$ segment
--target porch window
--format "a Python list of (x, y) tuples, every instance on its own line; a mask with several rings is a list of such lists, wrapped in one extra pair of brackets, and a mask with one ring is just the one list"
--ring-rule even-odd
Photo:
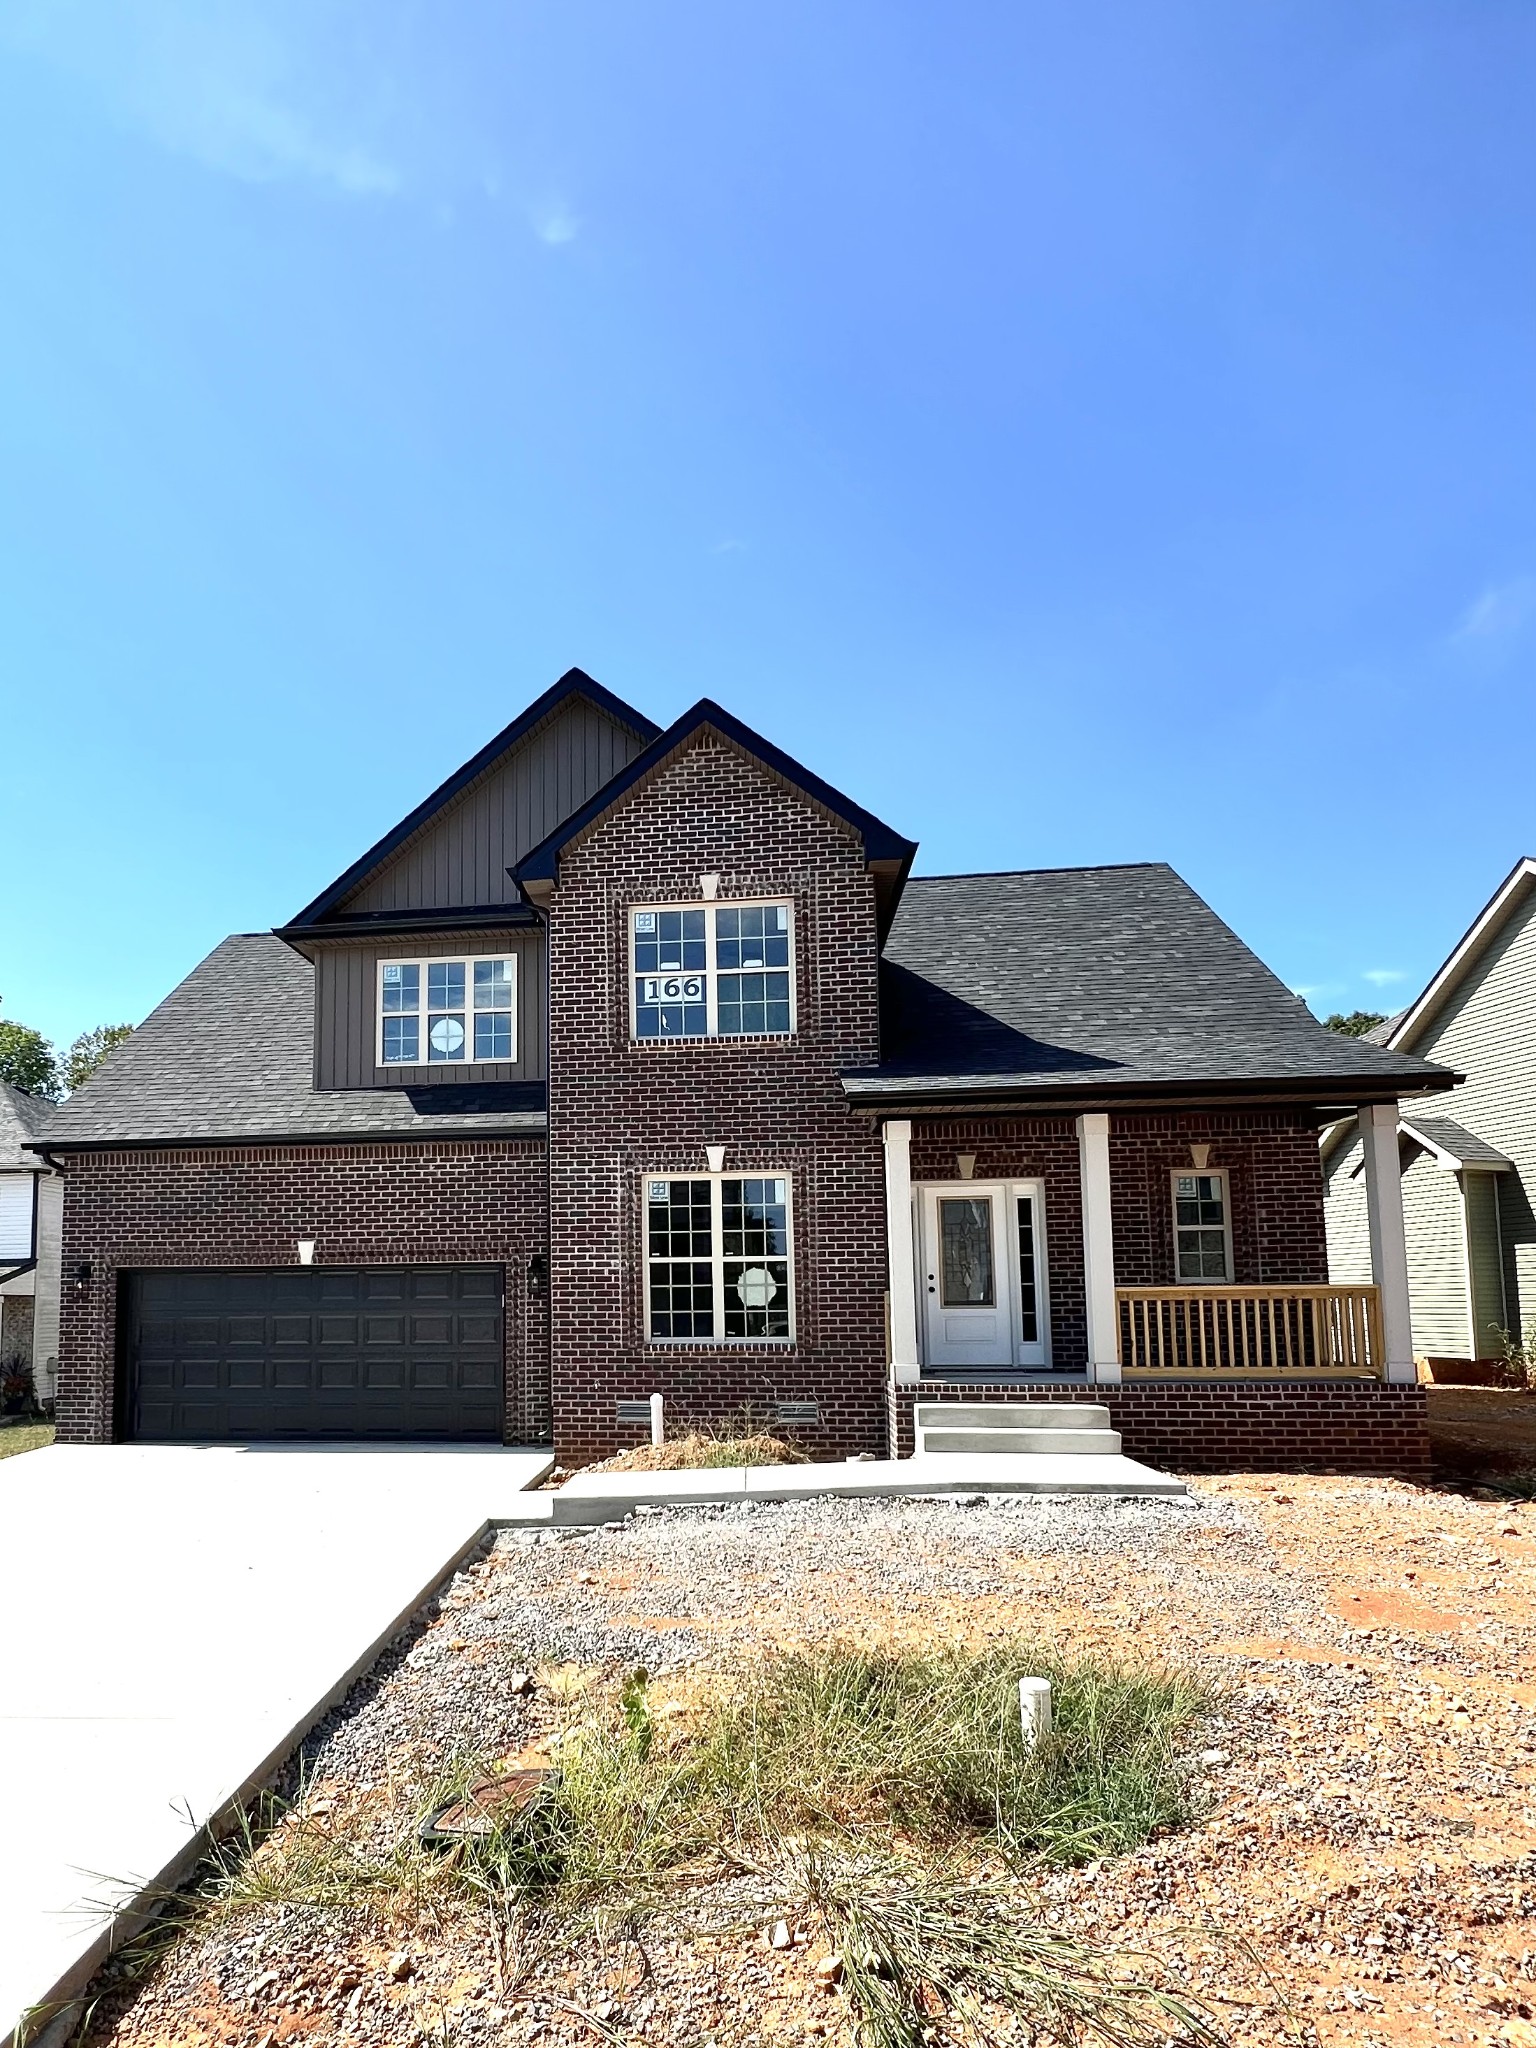
[(516, 1060), (516, 959), (510, 956), (465, 956), (379, 962), (377, 1060), (380, 1065), (491, 1064)]
[(1172, 1181), (1177, 1282), (1181, 1284), (1216, 1284), (1232, 1282), (1232, 1266), (1229, 1191), (1226, 1171), (1218, 1170), (1199, 1173), (1174, 1173)]
[(789, 1178), (706, 1174), (684, 1177), (646, 1177), (644, 1184), (646, 1327), (652, 1341), (790, 1342), (793, 1338), (792, 1250)]
[(630, 912), (633, 1036), (644, 1039), (791, 1035), (793, 1028), (793, 907), (787, 902), (639, 906)]

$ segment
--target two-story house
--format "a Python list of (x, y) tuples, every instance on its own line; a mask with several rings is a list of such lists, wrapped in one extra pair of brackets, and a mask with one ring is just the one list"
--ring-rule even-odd
[[(1455, 1092), (1431, 1104), (1404, 1104), (1398, 1133), (1415, 1353), (1444, 1366), (1500, 1359), (1503, 1332), (1517, 1338), (1536, 1322), (1536, 859), (1519, 861), (1414, 1002), (1371, 1034), (1375, 1043), (1462, 1071)], [(1367, 1206), (1357, 1134), (1347, 1123), (1324, 1133), (1323, 1156), (1330, 1262), (1334, 1277), (1348, 1282), (1370, 1273)]]
[[(58, 1414), (65, 1440), (550, 1439), (569, 1463), (641, 1438), (654, 1391), (678, 1420), (719, 1426), (746, 1410), (826, 1456), (911, 1449), (915, 1397), (983, 1399), (1093, 1387), (1133, 1453), (1196, 1467), (1313, 1463), (1418, 1473), (1428, 1458), (1407, 1328), (1396, 1140), (1399, 1095), (1451, 1086), (1447, 1069), (1328, 1033), (1167, 866), (912, 878), (915, 844), (708, 700), (665, 730), (573, 670), (286, 925), (219, 945), (50, 1124), (46, 1153), (65, 1175), (65, 1299)], [(1364, 1132), (1376, 1265), (1368, 1281), (1329, 1287), (1317, 1131), (1347, 1111)]]

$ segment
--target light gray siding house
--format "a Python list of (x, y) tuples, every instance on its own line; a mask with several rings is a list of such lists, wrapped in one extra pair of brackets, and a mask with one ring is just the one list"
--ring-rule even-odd
[(55, 1106), (0, 1081), (0, 1369), (19, 1359), (32, 1367), (38, 1398), (52, 1400), (59, 1347), (62, 1177), (26, 1146), (44, 1138)]
[[(1464, 1077), (1453, 1091), (1422, 1105), (1404, 1100), (1399, 1127), (1414, 1349), (1422, 1359), (1475, 1360), (1500, 1356), (1500, 1331), (1520, 1332), (1536, 1321), (1536, 895), (1536, 858), (1521, 860), (1414, 1003), (1369, 1035), (1374, 1041), (1454, 1069)], [(1360, 1149), (1353, 1124), (1338, 1124), (1323, 1135), (1330, 1277), (1345, 1284), (1370, 1267)]]

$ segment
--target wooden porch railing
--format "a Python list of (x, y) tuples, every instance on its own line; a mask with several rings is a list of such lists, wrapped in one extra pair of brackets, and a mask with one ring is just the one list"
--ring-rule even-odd
[(1121, 1367), (1125, 1374), (1315, 1374), (1383, 1376), (1384, 1362), (1378, 1292), (1374, 1286), (1276, 1285), (1261, 1287), (1178, 1286), (1116, 1289)]

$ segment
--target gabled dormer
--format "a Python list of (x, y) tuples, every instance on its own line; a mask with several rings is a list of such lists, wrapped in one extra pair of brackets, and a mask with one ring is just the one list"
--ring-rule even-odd
[(545, 1073), (543, 932), (508, 871), (616, 776), (657, 736), (657, 726), (578, 669), (571, 669), (278, 932), (316, 966), (314, 1087), (324, 1089), (542, 1083)]

